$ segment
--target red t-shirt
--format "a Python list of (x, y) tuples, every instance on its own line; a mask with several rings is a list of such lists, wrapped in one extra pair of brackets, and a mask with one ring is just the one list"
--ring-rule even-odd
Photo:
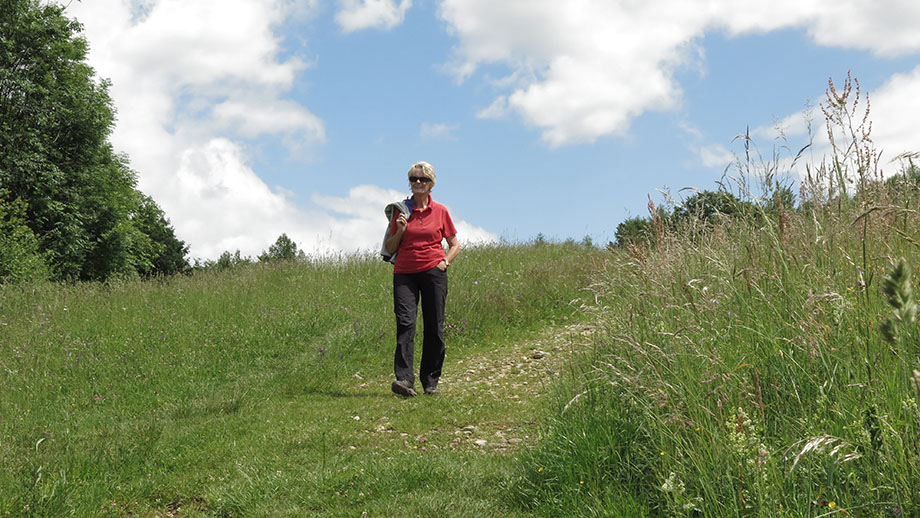
[[(442, 205), (435, 202), (429, 194), (429, 204), (424, 210), (420, 210), (416, 207), (409, 216), (406, 229), (402, 236), (399, 246), (394, 269), (394, 273), (414, 273), (424, 271), (435, 267), (446, 257), (442, 244), (443, 239), (456, 235), (456, 230), (447, 209)], [(399, 215), (399, 211), (395, 211), (394, 218), (391, 224), (390, 235), (395, 234), (397, 227), (395, 222)]]

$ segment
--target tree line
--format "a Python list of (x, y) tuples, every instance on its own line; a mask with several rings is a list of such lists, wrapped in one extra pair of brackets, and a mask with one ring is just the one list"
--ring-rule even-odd
[[(705, 190), (696, 192), (669, 210), (649, 204), (649, 216), (640, 216), (627, 218), (617, 226), (614, 242), (609, 243), (608, 247), (655, 245), (656, 237), (664, 232), (682, 230), (686, 236), (690, 226), (694, 226), (697, 231), (704, 231), (713, 227), (721, 221), (738, 218), (761, 219), (770, 216), (776, 216), (781, 212), (808, 211), (813, 208), (811, 202), (796, 203), (796, 196), (790, 186), (776, 186), (771, 196), (755, 201), (740, 198), (727, 190)], [(920, 192), (920, 168), (910, 162), (896, 174), (884, 180), (886, 192), (906, 194)], [(846, 192), (837, 196), (842, 199), (847, 197)]]
[[(70, 281), (99, 281), (115, 276), (144, 277), (185, 273), (195, 268), (216, 268), (252, 261), (226, 252), (216, 261), (188, 263), (188, 246), (176, 236), (172, 225), (157, 202), (137, 189), (137, 173), (130, 168), (127, 155), (116, 153), (109, 140), (115, 125), (115, 109), (109, 93), (110, 81), (97, 79), (94, 70), (86, 63), (88, 46), (80, 24), (64, 15), (64, 6), (37, 0), (0, 0), (0, 191), (0, 283), (46, 279)], [(257, 259), (267, 261), (298, 257), (297, 247), (285, 233)]]
[(94, 71), (86, 62), (88, 46), (79, 23), (63, 15), (63, 6), (31, 0), (0, 0), (0, 125), (0, 281), (46, 278), (61, 280), (103, 280), (115, 275), (146, 276), (182, 272), (190, 268), (185, 256), (189, 248), (176, 237), (169, 220), (154, 200), (137, 190), (137, 173), (130, 168), (127, 156), (115, 152), (109, 140), (115, 124), (115, 112), (107, 80), (96, 80)]

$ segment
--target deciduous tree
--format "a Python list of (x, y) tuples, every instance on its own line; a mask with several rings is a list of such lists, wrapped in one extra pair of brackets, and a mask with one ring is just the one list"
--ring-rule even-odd
[(147, 273), (162, 267), (171, 272), (181, 270), (184, 260), (160, 262), (163, 245), (175, 237), (165, 218), (145, 217), (153, 202), (136, 189), (136, 173), (129, 168), (127, 156), (116, 154), (108, 140), (116, 119), (107, 81), (96, 79), (92, 68), (86, 63), (87, 45), (79, 23), (64, 16), (61, 5), (35, 0), (0, 0), (0, 173), (0, 187), (6, 191), (3, 203), (21, 200), (26, 206), (25, 223), (38, 239), (40, 250), (49, 262), (54, 277), (62, 279), (104, 279), (114, 274)]

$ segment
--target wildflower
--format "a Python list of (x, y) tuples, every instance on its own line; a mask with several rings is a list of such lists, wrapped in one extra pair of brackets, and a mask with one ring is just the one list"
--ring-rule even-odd
[(538, 472), (542, 472), (544, 471), (544, 467), (540, 467), (538, 470)]
[(833, 509), (837, 507), (837, 505), (835, 501), (831, 501), (827, 503), (828, 508)]
[(686, 490), (684, 483), (680, 480), (675, 472), (670, 472), (669, 476), (662, 485), (660, 489), (667, 493), (672, 493), (676, 495), (683, 495)]

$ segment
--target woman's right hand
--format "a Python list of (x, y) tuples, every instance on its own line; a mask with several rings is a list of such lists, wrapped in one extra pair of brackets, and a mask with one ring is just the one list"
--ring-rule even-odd
[(407, 226), (407, 219), (404, 214), (400, 214), (396, 221), (397, 229), (397, 233), (401, 233), (404, 232)]

